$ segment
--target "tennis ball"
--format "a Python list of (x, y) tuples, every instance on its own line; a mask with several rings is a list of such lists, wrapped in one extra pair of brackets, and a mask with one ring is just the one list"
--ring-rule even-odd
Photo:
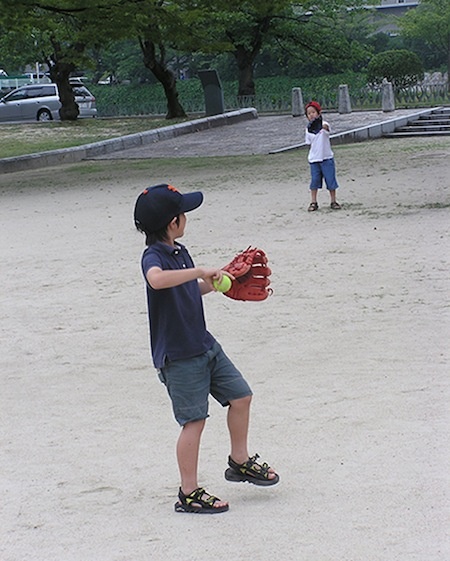
[(216, 280), (213, 281), (213, 285), (216, 290), (222, 293), (224, 293), (231, 289), (232, 284), (231, 280), (227, 275), (223, 275), (220, 283)]

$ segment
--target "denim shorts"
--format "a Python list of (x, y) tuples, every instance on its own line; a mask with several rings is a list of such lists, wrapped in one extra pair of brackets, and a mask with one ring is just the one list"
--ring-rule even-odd
[(335, 190), (339, 187), (336, 179), (334, 158), (330, 158), (322, 161), (323, 162), (316, 162), (310, 163), (311, 178), (310, 190), (317, 190), (322, 188), (322, 183), (324, 178), (328, 190)]
[(189, 422), (208, 418), (208, 398), (210, 393), (223, 407), (228, 406), (230, 401), (252, 395), (252, 391), (240, 372), (227, 357), (219, 343), (215, 342), (210, 350), (200, 355), (191, 358), (167, 362), (158, 372), (159, 378), (165, 385), (171, 399), (174, 415), (177, 422), (182, 426)]

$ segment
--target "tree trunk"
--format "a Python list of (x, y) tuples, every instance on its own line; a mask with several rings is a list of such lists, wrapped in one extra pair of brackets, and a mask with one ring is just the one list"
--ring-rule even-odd
[(237, 46), (236, 50), (233, 52), (238, 68), (238, 96), (255, 96), (255, 86), (253, 74), (253, 68), (255, 56), (252, 52), (247, 51), (243, 46)]
[(187, 116), (180, 102), (179, 102), (175, 75), (167, 65), (164, 59), (165, 51), (164, 45), (158, 45), (160, 55), (158, 60), (156, 53), (157, 46), (151, 40), (139, 39), (141, 48), (143, 55), (143, 60), (145, 67), (149, 69), (157, 79), (163, 86), (167, 102), (167, 110), (166, 119), (183, 118)]
[(56, 83), (61, 103), (61, 107), (59, 110), (59, 114), (61, 121), (74, 121), (78, 118), (79, 112), (79, 108), (75, 100), (74, 93), (69, 80), (70, 75), (76, 68), (75, 64), (67, 62), (62, 62), (57, 59), (57, 54), (53, 59), (47, 61), (49, 68), (50, 77), (52, 82)]

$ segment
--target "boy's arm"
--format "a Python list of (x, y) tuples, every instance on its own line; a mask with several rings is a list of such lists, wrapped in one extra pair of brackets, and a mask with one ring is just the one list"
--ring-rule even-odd
[(153, 289), (157, 290), (174, 287), (193, 280), (199, 280), (200, 290), (203, 295), (214, 290), (212, 283), (215, 279), (220, 283), (222, 276), (222, 272), (220, 269), (204, 268), (197, 267), (177, 270), (163, 270), (159, 267), (153, 266), (146, 272), (146, 278), (149, 284)]

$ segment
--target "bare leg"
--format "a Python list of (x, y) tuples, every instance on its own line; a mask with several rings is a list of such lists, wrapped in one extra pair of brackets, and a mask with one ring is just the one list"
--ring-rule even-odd
[[(250, 411), (250, 407), (252, 396), (247, 397), (231, 401), (228, 411), (228, 427), (230, 435), (231, 445), (231, 451), (230, 456), (236, 463), (240, 464), (245, 462), (249, 459), (248, 446), (248, 435)], [(271, 467), (269, 470), (270, 475), (269, 478), (272, 479), (276, 476), (274, 471)]]
[(249, 457), (248, 448), (248, 434), (250, 410), (250, 405), (252, 396), (247, 396), (247, 397), (231, 401), (228, 410), (227, 422), (230, 435), (231, 447), (231, 456), (235, 462), (240, 463), (247, 461)]
[[(198, 466), (200, 442), (202, 433), (205, 425), (205, 420), (200, 420), (187, 423), (182, 429), (177, 444), (177, 457), (181, 480), (181, 489), (184, 494), (188, 495), (199, 487), (198, 482)], [(214, 505), (215, 509), (229, 504), (225, 501), (217, 501)]]
[(177, 444), (177, 457), (181, 480), (181, 488), (184, 494), (188, 494), (198, 488), (198, 465), (200, 441), (205, 424), (205, 420), (190, 422), (183, 426)]

